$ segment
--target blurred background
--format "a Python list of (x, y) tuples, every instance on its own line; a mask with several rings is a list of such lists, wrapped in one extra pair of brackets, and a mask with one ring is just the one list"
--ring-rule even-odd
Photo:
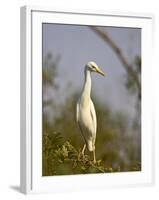
[[(43, 68), (43, 156), (43, 176), (70, 174), (112, 172), (133, 171), (137, 171), (141, 170), (141, 29), (133, 28), (107, 27), (94, 27), (75, 25), (51, 24), (43, 24), (42, 30), (43, 32), (43, 46), (42, 50)], [(96, 148), (97, 164), (94, 166), (90, 160), (92, 158), (89, 152), (86, 150), (86, 156), (82, 157), (80, 153), (84, 143), (77, 124), (76, 123), (76, 104), (82, 90), (84, 79), (84, 70), (85, 64), (90, 61), (95, 61), (108, 76), (104, 78), (96, 74), (92, 74), (92, 98), (95, 106), (97, 117), (97, 129)]]

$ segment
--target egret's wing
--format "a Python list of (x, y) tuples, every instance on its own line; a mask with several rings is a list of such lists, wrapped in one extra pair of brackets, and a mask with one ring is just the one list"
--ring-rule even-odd
[(90, 107), (90, 111), (91, 117), (93, 122), (94, 134), (96, 134), (97, 124), (96, 114), (93, 102), (92, 101), (91, 99)]

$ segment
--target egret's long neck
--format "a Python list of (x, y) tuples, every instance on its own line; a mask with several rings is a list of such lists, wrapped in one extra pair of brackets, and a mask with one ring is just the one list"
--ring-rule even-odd
[(85, 80), (82, 93), (82, 100), (86, 102), (90, 100), (91, 90), (91, 73), (86, 67), (84, 72), (85, 76)]

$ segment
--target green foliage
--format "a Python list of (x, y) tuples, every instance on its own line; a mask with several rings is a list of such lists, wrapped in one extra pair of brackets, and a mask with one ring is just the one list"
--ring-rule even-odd
[[(122, 167), (118, 166), (115, 168), (110, 167), (112, 166), (105, 166), (102, 160), (97, 160), (96, 164), (94, 164), (90, 157), (90, 155), (83, 155), (80, 148), (78, 151), (69, 141), (62, 143), (61, 144), (62, 138), (60, 133), (54, 133), (50, 135), (49, 135), (45, 133), (43, 136), (43, 176), (58, 175), (64, 175), (79, 174), (98, 173), (119, 172), (120, 172)], [(132, 171), (136, 171), (140, 170), (140, 164), (138, 163), (139, 164), (135, 166), (130, 170)]]
[[(133, 78), (127, 74), (126, 79), (125, 85), (128, 90), (133, 94), (137, 93), (137, 87), (135, 82)], [(139, 79), (140, 81), (141, 77), (140, 79), (141, 75), (141, 57), (139, 56), (135, 56), (134, 61), (132, 66), (133, 66), (134, 71)]]
[(48, 53), (49, 54), (45, 57), (47, 58), (44, 58), (43, 65), (42, 78), (43, 76), (43, 86), (54, 86), (54, 88), (58, 87), (55, 83), (55, 78), (57, 75), (57, 68), (56, 68), (58, 64), (59, 60), (59, 56), (58, 56), (55, 58), (53, 58), (52, 54)]
[(94, 173), (99, 173), (104, 172), (104, 168), (105, 167), (101, 166), (101, 162), (100, 160), (95, 164), (91, 161), (88, 155), (83, 155), (80, 150), (78, 151), (67, 141), (60, 145), (61, 138), (60, 133), (55, 133), (50, 136), (48, 134), (44, 134), (43, 139), (43, 174), (44, 176), (53, 175), (65, 175), (69, 174)]

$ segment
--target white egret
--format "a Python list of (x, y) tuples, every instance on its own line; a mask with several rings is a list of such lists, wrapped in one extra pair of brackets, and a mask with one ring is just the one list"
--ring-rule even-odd
[(84, 71), (85, 79), (83, 89), (80, 97), (77, 103), (76, 110), (76, 119), (78, 123), (79, 127), (85, 141), (84, 147), (83, 148), (82, 153), (83, 155), (86, 147), (91, 152), (93, 152), (93, 162), (96, 163), (95, 146), (96, 135), (97, 125), (96, 114), (95, 110), (94, 105), (91, 99), (91, 72), (96, 72), (104, 76), (105, 76), (104, 72), (99, 68), (95, 62), (88, 62), (85, 67)]

